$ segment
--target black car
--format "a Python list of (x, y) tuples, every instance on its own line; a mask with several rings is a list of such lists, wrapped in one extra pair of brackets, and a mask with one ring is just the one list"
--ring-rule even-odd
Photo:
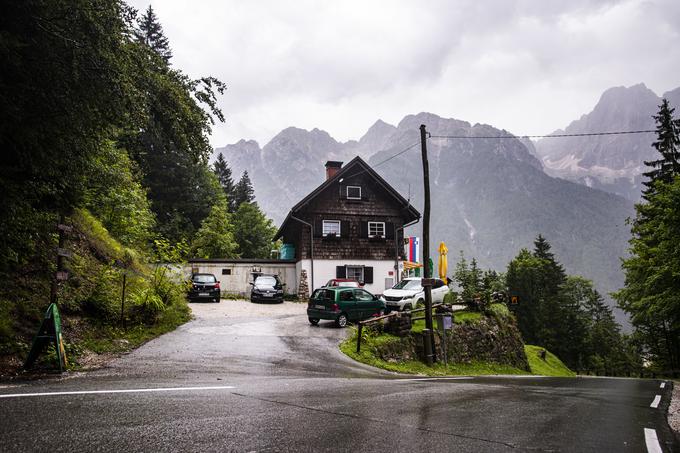
[(208, 300), (219, 303), (221, 294), (220, 283), (213, 274), (204, 274), (201, 273), (197, 274), (193, 274), (191, 278), (191, 287), (188, 294), (189, 301)]
[(260, 275), (250, 284), (253, 286), (250, 298), (251, 302), (268, 302), (270, 301), (282, 303), (284, 293), (283, 288), (284, 284), (279, 281), (278, 277), (274, 275), (270, 276)]

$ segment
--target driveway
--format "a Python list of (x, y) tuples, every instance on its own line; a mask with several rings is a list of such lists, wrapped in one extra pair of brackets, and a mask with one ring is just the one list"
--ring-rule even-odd
[(191, 304), (196, 318), (175, 331), (150, 342), (99, 371), (0, 389), (0, 443), (3, 451), (155, 451), (200, 452), (346, 451), (350, 452), (487, 451), (653, 451), (655, 444), (667, 452), (677, 449), (664, 416), (670, 397), (671, 383), (654, 380), (598, 378), (489, 377), (420, 378), (394, 375), (358, 364), (339, 353), (336, 346), (349, 332), (326, 323), (312, 328), (305, 317), (305, 304), (253, 305), (248, 302), (223, 300), (220, 304)]

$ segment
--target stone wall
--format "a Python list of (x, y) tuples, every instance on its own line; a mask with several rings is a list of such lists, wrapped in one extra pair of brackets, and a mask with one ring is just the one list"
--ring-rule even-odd
[[(453, 329), (447, 332), (447, 357), (449, 363), (460, 363), (483, 362), (512, 366), (520, 369), (530, 371), (521, 335), (512, 318), (498, 318), (490, 316), (473, 323), (454, 324)], [(396, 362), (411, 360), (424, 360), (423, 333), (412, 333), (406, 337), (398, 338), (377, 346), (376, 355), (385, 361)], [(435, 330), (435, 344), (438, 358), (443, 358), (442, 337), (441, 332)]]

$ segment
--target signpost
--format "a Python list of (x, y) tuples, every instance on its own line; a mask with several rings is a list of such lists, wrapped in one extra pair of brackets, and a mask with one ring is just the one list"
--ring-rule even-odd
[(62, 336), (60, 314), (56, 304), (52, 303), (47, 309), (40, 327), (33, 341), (31, 349), (23, 367), (27, 369), (33, 365), (38, 357), (50, 343), (54, 344), (59, 364), (60, 371), (63, 371), (67, 365), (67, 361)]

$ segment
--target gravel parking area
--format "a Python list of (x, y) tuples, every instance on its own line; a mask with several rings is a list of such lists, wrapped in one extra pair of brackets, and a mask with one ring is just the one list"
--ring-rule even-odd
[(220, 303), (196, 302), (189, 304), (193, 314), (197, 319), (206, 318), (213, 318), (225, 316), (229, 317), (238, 318), (245, 317), (249, 318), (258, 317), (277, 317), (283, 315), (306, 315), (307, 304), (303, 303), (286, 301), (282, 303), (273, 303), (269, 304), (261, 303), (253, 303), (248, 300), (230, 300), (222, 299)]

